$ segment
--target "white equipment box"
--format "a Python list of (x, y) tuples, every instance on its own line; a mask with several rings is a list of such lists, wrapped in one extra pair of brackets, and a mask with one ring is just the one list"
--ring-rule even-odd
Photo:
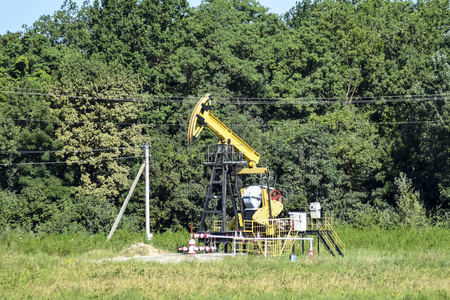
[(302, 232), (306, 232), (307, 224), (307, 214), (302, 212), (288, 212), (289, 216), (292, 220), (292, 230)]
[(320, 202), (314, 202), (310, 203), (310, 214), (311, 218), (317, 219), (321, 218), (321, 207)]

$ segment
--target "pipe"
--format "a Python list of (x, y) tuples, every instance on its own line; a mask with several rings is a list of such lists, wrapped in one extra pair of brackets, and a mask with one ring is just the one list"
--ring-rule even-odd
[(205, 239), (210, 238), (210, 234), (206, 233), (196, 233), (198, 234), (191, 233), (191, 237), (194, 238), (201, 238)]
[(196, 244), (195, 240), (192, 236), (191, 239), (189, 241), (189, 250), (188, 254), (197, 254), (194, 248), (197, 246), (195, 246)]
[[(196, 251), (201, 251), (212, 252), (218, 248), (214, 246), (211, 247), (207, 246), (196, 247), (194, 238), (208, 238), (233, 239), (233, 253), (236, 254), (236, 241), (241, 241), (245, 242), (245, 240), (254, 240), (252, 241), (264, 240), (265, 243), (264, 256), (267, 257), (267, 240), (289, 240), (293, 241), (298, 240), (305, 241), (309, 241), (310, 245), (310, 249), (308, 255), (312, 258), (314, 254), (313, 251), (313, 238), (301, 237), (290, 237), (268, 238), (261, 238), (258, 231), (256, 238), (250, 237), (244, 237), (242, 231), (236, 231), (234, 236), (228, 236), (216, 235), (205, 233), (201, 233), (197, 234), (191, 233), (191, 238), (189, 241), (189, 248), (185, 247), (178, 248), (178, 251), (185, 252), (189, 250), (189, 254), (196, 254)], [(202, 248), (206, 250), (196, 250)], [(206, 249), (211, 250), (212, 251), (207, 251)]]
[[(212, 252), (216, 250), (216, 247), (212, 246), (200, 246), (198, 247), (194, 246), (193, 248), (192, 246), (192, 250), (197, 252), (199, 251)], [(189, 251), (190, 247), (181, 247), (176, 250), (179, 252), (185, 252)]]
[(235, 236), (227, 236), (215, 235), (209, 234), (208, 237), (211, 238), (223, 238), (241, 240), (286, 240), (302, 240), (313, 241), (313, 238), (301, 237), (288, 237), (268, 238), (263, 238), (259, 237), (253, 238), (254, 237)]

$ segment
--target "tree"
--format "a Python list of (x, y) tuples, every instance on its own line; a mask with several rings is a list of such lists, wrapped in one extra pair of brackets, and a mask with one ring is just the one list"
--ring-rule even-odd
[(247, 96), (260, 97), (264, 96), (265, 89), (270, 80), (270, 71), (268, 67), (273, 58), (272, 43), (272, 37), (283, 31), (285, 27), (277, 15), (268, 13), (266, 8), (251, 0), (234, 1), (217, 0), (203, 2), (191, 17), (186, 20), (186, 42), (169, 57), (169, 65), (168, 72), (171, 85), (176, 92), (183, 94), (199, 94), (212, 93), (218, 96)]
[(17, 91), (25, 91), (25, 94), (5, 93), (0, 94), (0, 148), (0, 205), (1, 209), (0, 218), (2, 227), (20, 228), (26, 230), (35, 231), (51, 220), (54, 215), (60, 212), (60, 209), (69, 198), (71, 194), (70, 186), (65, 182), (63, 173), (59, 167), (59, 160), (54, 154), (61, 146), (55, 136), (55, 125), (59, 122), (51, 113), (49, 97), (38, 95), (46, 93), (46, 88), (39, 82), (39, 78), (16, 79)]
[(144, 91), (154, 94), (158, 93), (163, 94), (168, 92), (173, 87), (167, 86), (166, 72), (168, 57), (185, 42), (184, 37), (185, 19), (189, 14), (188, 4), (186, 0), (176, 0), (164, 1), (146, 0), (142, 1), (132, 0), (107, 0), (102, 1), (96, 0), (88, 11), (89, 26), (93, 43), (88, 48), (88, 52), (100, 55), (108, 62), (117, 60), (124, 65), (129, 65), (139, 76)]
[[(116, 63), (107, 64), (100, 61), (98, 57), (88, 57), (76, 52), (69, 52), (59, 66), (56, 83), (51, 87), (64, 95), (55, 95), (52, 102), (53, 113), (59, 117), (61, 121), (60, 125), (56, 130), (57, 139), (64, 144), (59, 154), (71, 165), (75, 166), (80, 184), (79, 189), (88, 194), (94, 194), (101, 198), (115, 199), (122, 191), (128, 187), (129, 164), (120, 161), (120, 157), (135, 156), (141, 154), (141, 149), (136, 147), (143, 144), (142, 126), (135, 124), (142, 105), (138, 102), (116, 101), (114, 97), (126, 97), (139, 91), (140, 87), (136, 79), (132, 76), (120, 65)], [(108, 149), (104, 151), (98, 151), (94, 149)]]
[(399, 216), (399, 220), (402, 225), (423, 225), (425, 222), (425, 212), (420, 202), (420, 196), (418, 192), (415, 192), (410, 179), (408, 179), (404, 173), (400, 173), (399, 177), (395, 178), (395, 183), (398, 189), (396, 196), (397, 209)]

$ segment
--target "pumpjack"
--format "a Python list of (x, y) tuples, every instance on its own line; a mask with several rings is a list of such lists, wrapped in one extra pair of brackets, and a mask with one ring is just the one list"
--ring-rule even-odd
[[(316, 218), (311, 218), (309, 229), (306, 213), (289, 213), (289, 218), (277, 218), (283, 210), (282, 195), (275, 187), (277, 178), (265, 167), (257, 167), (261, 156), (257, 152), (217, 118), (213, 115), (211, 105), (212, 99), (211, 94), (207, 94), (197, 102), (190, 119), (187, 139), (189, 143), (194, 142), (199, 136), (203, 129), (207, 127), (220, 137), (215, 152), (208, 151), (205, 165), (211, 168), (210, 178), (199, 227), (199, 232), (202, 237), (199, 241), (209, 245), (213, 244), (222, 246), (216, 248), (228, 252), (230, 248), (230, 236), (241, 235), (243, 243), (238, 247), (245, 252), (270, 252), (273, 256), (291, 251), (293, 244), (287, 243), (287, 238), (309, 235), (316, 235), (330, 253), (334, 256), (334, 251), (343, 256), (343, 246), (334, 231), (318, 220), (316, 212), (310, 215)], [(255, 183), (242, 189), (243, 176), (251, 176)], [(214, 236), (214, 240), (206, 237), (206, 233)], [(245, 244), (245, 237), (254, 242)]]

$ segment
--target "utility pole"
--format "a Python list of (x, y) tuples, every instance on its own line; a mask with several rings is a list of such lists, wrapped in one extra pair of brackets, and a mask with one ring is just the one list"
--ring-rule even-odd
[(145, 167), (145, 163), (143, 163), (136, 177), (128, 194), (117, 217), (113, 225), (107, 238), (108, 242), (111, 239), (119, 223), (124, 212), (129, 201), (138, 182), (138, 180), (141, 176), (143, 172)]
[(147, 142), (145, 145), (145, 198), (145, 205), (146, 227), (146, 231), (147, 239), (150, 240), (152, 239), (153, 235), (150, 230), (150, 199), (149, 201), (150, 196), (150, 192), (149, 171), (149, 156), (150, 158), (149, 149), (150, 146)]
[(148, 240), (152, 239), (153, 235), (150, 231), (150, 200), (149, 202), (150, 194), (149, 167), (149, 156), (150, 158), (149, 149), (150, 146), (147, 142), (145, 145), (145, 162), (141, 166), (129, 192), (115, 221), (107, 238), (107, 241), (111, 239), (119, 223), (129, 201), (138, 182), (138, 181), (145, 169), (145, 208), (146, 230), (146, 235)]

